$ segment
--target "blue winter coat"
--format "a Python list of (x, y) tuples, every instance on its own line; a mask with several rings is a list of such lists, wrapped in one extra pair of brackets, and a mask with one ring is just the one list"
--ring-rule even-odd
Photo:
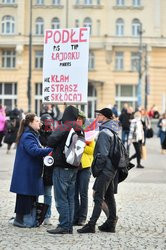
[(11, 184), (10, 191), (18, 194), (39, 196), (38, 195), (43, 195), (43, 180), (41, 176), (42, 176), (43, 166), (43, 157), (49, 154), (52, 150), (51, 148), (41, 148), (37, 133), (32, 129), (28, 127), (27, 127), (22, 135), (17, 147), (13, 173), (12, 178)]

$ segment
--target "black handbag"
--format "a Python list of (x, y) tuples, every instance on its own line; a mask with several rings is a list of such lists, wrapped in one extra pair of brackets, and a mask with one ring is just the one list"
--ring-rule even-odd
[(147, 129), (146, 134), (146, 138), (152, 138), (154, 134), (153, 130), (154, 129), (151, 128)]
[(37, 226), (40, 226), (43, 222), (45, 218), (45, 216), (47, 212), (49, 205), (48, 205), (44, 203), (35, 202), (37, 203), (35, 203), (36, 211), (36, 222)]
[(136, 166), (130, 162), (129, 161), (129, 165), (125, 168), (118, 169), (118, 183), (119, 183), (125, 180), (128, 176), (128, 171), (134, 167)]

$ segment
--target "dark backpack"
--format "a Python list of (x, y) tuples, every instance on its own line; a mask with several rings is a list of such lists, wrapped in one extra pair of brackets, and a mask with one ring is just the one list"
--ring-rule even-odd
[(64, 152), (66, 160), (66, 162), (73, 166), (78, 167), (80, 166), (81, 158), (84, 151), (85, 145), (86, 145), (83, 131), (81, 131), (81, 134), (76, 133), (76, 132), (72, 127), (71, 129), (66, 140), (65, 145)]
[[(126, 179), (128, 175), (128, 171), (133, 167), (134, 167), (134, 164), (130, 163), (129, 156), (129, 155), (122, 141), (119, 137), (115, 132), (111, 130), (111, 131), (114, 135), (114, 140), (113, 153), (111, 157), (112, 164), (118, 169), (118, 182), (121, 182)], [(116, 151), (115, 148), (115, 144), (116, 146)]]

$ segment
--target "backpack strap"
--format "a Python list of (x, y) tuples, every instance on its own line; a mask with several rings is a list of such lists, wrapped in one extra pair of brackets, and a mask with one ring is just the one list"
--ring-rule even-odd
[(116, 132), (111, 129), (104, 129), (103, 132), (107, 133), (111, 138), (113, 133), (114, 140), (113, 151), (112, 151), (114, 155), (115, 150), (116, 136)]

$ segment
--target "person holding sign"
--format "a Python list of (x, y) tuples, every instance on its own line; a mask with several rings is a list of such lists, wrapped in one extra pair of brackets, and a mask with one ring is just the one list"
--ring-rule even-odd
[(58, 228), (47, 230), (48, 233), (53, 234), (71, 234), (73, 231), (74, 206), (75, 185), (78, 168), (66, 162), (64, 151), (65, 146), (69, 133), (72, 127), (79, 135), (82, 131), (82, 128), (78, 125), (77, 121), (79, 110), (72, 106), (68, 106), (65, 110), (61, 120), (61, 124), (59, 124), (49, 137), (47, 145), (53, 148), (53, 152), (52, 156), (54, 160), (53, 181), (54, 189), (55, 202), (57, 210), (59, 214), (59, 223), (57, 227)]

